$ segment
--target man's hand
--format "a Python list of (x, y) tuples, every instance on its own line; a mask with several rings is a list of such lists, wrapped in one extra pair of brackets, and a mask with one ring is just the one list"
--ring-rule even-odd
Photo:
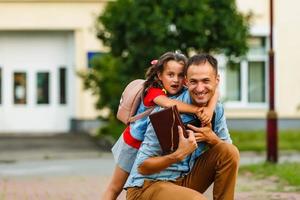
[(142, 175), (147, 175), (160, 172), (168, 167), (173, 164), (183, 160), (184, 158), (190, 154), (197, 148), (197, 144), (196, 140), (192, 131), (187, 131), (189, 135), (188, 139), (184, 137), (182, 128), (178, 126), (179, 134), (179, 143), (178, 147), (176, 151), (168, 155), (151, 157), (145, 160), (138, 168), (139, 173), (144, 174)]
[(221, 140), (212, 130), (210, 126), (202, 127), (196, 127), (192, 125), (188, 124), (188, 128), (189, 128), (194, 132), (195, 138), (197, 142), (202, 142), (200, 141), (207, 142), (209, 145), (213, 146), (221, 142)]
[(183, 134), (183, 129), (179, 126), (178, 125), (179, 141), (178, 147), (177, 149), (174, 153), (174, 154), (178, 160), (178, 161), (182, 161), (185, 157), (192, 153), (197, 147), (197, 142), (194, 135), (192, 131), (188, 130), (187, 129), (188, 137), (189, 138), (185, 138)]

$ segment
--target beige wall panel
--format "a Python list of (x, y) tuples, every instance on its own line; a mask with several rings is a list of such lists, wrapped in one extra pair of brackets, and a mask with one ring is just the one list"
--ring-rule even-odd
[(300, 42), (299, 38), (300, 32), (300, 1), (296, 0), (286, 0), (284, 1), (275, 1), (275, 28), (274, 32), (275, 36), (275, 44), (276, 70), (277, 103), (276, 103), (279, 113), (280, 117), (287, 117), (300, 116), (300, 47)]
[(225, 112), (226, 118), (231, 119), (231, 118), (235, 119), (236, 118), (241, 119), (245, 118), (246, 119), (262, 119), (266, 117), (266, 109), (225, 109)]
[(1, 20), (0, 25), (2, 27), (10, 28), (15, 29), (19, 28), (23, 29), (28, 28), (33, 29), (31, 28), (37, 29), (41, 28), (45, 29), (50, 28), (50, 29), (55, 28), (59, 29), (60, 28), (64, 29), (68, 28), (72, 29), (77, 28), (86, 28), (92, 25), (92, 18), (94, 18), (96, 14), (100, 12), (100, 11), (103, 6), (99, 3), (81, 4), (83, 3), (1, 3), (0, 11), (2, 19), (7, 19), (5, 20)]
[(253, 19), (252, 17), (251, 25), (260, 26), (264, 26), (269, 23), (268, 22), (269, 18), (268, 17), (268, 12), (269, 8), (268, 1), (256, 0), (236, 0), (237, 6), (240, 11), (244, 13), (247, 13), (252, 12), (253, 14)]
[(94, 25), (97, 15), (103, 10), (105, 3), (99, 1), (99, 3), (1, 3), (0, 10), (0, 28), (3, 30), (75, 30), (82, 29), (84, 32), (84, 44), (83, 48), (86, 50), (98, 50), (102, 47), (99, 41), (95, 36), (95, 30)]

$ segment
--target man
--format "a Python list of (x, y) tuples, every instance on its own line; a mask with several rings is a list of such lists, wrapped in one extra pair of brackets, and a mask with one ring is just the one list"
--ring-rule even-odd
[[(206, 199), (202, 194), (214, 181), (213, 195), (215, 200), (230, 200), (234, 198), (234, 190), (238, 168), (239, 154), (237, 148), (232, 145), (229, 133), (227, 127), (223, 107), (218, 103), (215, 110), (214, 130), (209, 126), (200, 128), (189, 125), (190, 131), (188, 131), (189, 137), (185, 138), (181, 129), (179, 127), (179, 145), (177, 150), (171, 154), (162, 156), (162, 152), (151, 123), (149, 123), (143, 142), (130, 175), (125, 185), (128, 200), (144, 199), (158, 200), (173, 199), (171, 200), (194, 199), (201, 200)], [(219, 78), (216, 59), (209, 55), (205, 54), (192, 56), (188, 63), (186, 79), (187, 83), (188, 91), (183, 92), (177, 99), (199, 106), (205, 106), (212, 97), (219, 83)], [(190, 121), (193, 116), (187, 115), (181, 115), (183, 122)]]

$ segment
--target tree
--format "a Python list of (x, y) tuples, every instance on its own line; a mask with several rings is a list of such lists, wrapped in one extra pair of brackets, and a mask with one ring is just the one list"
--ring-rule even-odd
[(120, 95), (124, 87), (129, 81), (138, 77), (142, 78), (151, 60), (157, 58), (166, 51), (180, 50), (187, 55), (191, 52), (195, 52), (222, 53), (230, 57), (237, 57), (246, 53), (247, 49), (246, 40), (248, 32), (248, 22), (247, 17), (238, 12), (235, 4), (235, 0), (176, 0), (118, 0), (114, 1), (109, 1), (107, 6), (103, 13), (99, 16), (97, 22), (98, 38), (111, 50), (108, 54), (94, 61), (94, 69), (84, 75), (86, 87), (93, 90), (99, 98), (97, 108), (109, 107), (112, 111), (113, 116), (116, 112)]

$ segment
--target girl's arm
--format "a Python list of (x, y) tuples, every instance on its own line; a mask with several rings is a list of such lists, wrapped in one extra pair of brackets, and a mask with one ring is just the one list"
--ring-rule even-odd
[(197, 114), (200, 110), (200, 108), (194, 105), (189, 104), (181, 102), (181, 101), (173, 99), (167, 98), (169, 97), (162, 95), (160, 95), (153, 99), (153, 102), (157, 105), (161, 106), (162, 107), (166, 107), (168, 108), (174, 105), (176, 105), (179, 111), (179, 112), (186, 113), (190, 113)]
[(214, 95), (213, 96), (208, 103), (207, 107), (200, 107), (182, 102), (178, 100), (168, 98), (167, 96), (161, 95), (158, 96), (153, 99), (153, 102), (158, 105), (162, 107), (170, 107), (174, 105), (176, 105), (179, 111), (179, 112), (186, 113), (191, 113), (196, 114), (199, 119), (201, 120), (204, 125), (206, 125), (210, 123), (219, 97), (219, 92), (218, 88), (217, 88)]
[(217, 88), (213, 96), (209, 101), (207, 106), (203, 108), (201, 112), (196, 113), (197, 117), (201, 120), (203, 126), (207, 125), (211, 122), (214, 111), (219, 98), (219, 89)]

